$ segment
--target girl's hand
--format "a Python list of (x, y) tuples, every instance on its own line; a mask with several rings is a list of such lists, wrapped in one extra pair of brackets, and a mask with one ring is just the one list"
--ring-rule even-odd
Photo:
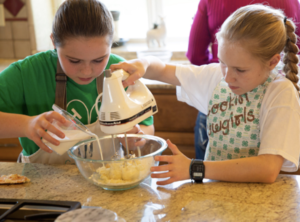
[(55, 120), (59, 122), (60, 124), (65, 125), (65, 126), (69, 124), (69, 120), (68, 122), (63, 116), (58, 113), (54, 111), (48, 111), (50, 112), (43, 113), (37, 116), (31, 117), (30, 116), (25, 126), (25, 131), (24, 133), (26, 137), (27, 137), (36, 143), (40, 148), (49, 153), (52, 153), (52, 150), (45, 145), (42, 141), (42, 138), (55, 145), (59, 145), (61, 143), (46, 132), (46, 130), (56, 135), (61, 138), (65, 137), (64, 133), (62, 132), (53, 125), (51, 123)]
[(157, 185), (166, 185), (174, 182), (177, 181), (188, 179), (190, 179), (189, 170), (191, 160), (184, 155), (180, 152), (176, 145), (175, 145), (169, 140), (167, 140), (168, 147), (170, 148), (173, 154), (172, 156), (155, 156), (155, 160), (157, 161), (168, 162), (168, 164), (159, 166), (155, 166), (150, 169), (152, 172), (159, 171), (167, 171), (169, 172), (157, 173), (152, 173), (151, 176), (153, 178), (170, 178), (164, 181), (159, 181), (158, 180)]
[[(142, 146), (146, 143), (145, 139), (143, 139), (135, 137), (127, 137), (127, 142), (129, 151), (130, 150), (135, 150), (137, 146)], [(141, 129), (139, 125), (140, 124), (136, 124), (130, 131), (126, 132), (126, 134), (144, 134), (144, 133)], [(125, 138), (119, 138), (120, 141), (124, 147), (126, 147)]]
[[(139, 124), (136, 124), (133, 128), (133, 129), (127, 132), (127, 134), (145, 134), (141, 129)], [(132, 139), (135, 141), (132, 141), (135, 147), (139, 146), (143, 146), (146, 142), (145, 139), (138, 138), (134, 138), (136, 139)], [(128, 142), (129, 144), (129, 140), (128, 138)]]
[(142, 59), (140, 60), (137, 59), (126, 62), (122, 62), (117, 64), (112, 64), (110, 67), (110, 68), (112, 72), (119, 69), (122, 69), (130, 74), (130, 75), (127, 79), (123, 81), (123, 84), (124, 88), (130, 85), (133, 85), (135, 81), (142, 77), (145, 73), (147, 69), (148, 65), (147, 61), (146, 59)]

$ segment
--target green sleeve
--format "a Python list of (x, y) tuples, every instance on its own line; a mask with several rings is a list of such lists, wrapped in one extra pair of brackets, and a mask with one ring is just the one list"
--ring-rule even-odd
[(24, 89), (22, 82), (22, 76), (21, 71), (16, 64), (13, 63), (8, 67), (0, 73), (0, 111), (4, 112), (13, 113), (23, 114), (25, 111), (25, 104), (23, 91)]
[(154, 120), (153, 116), (151, 116), (149, 117), (138, 124), (149, 126), (149, 125), (153, 125), (154, 121)]

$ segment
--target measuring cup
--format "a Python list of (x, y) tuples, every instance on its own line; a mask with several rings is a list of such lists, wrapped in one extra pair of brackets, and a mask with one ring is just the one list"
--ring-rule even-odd
[(58, 112), (59, 113), (67, 119), (70, 123), (66, 125), (61, 125), (58, 121), (54, 120), (51, 125), (53, 125), (65, 134), (65, 138), (61, 138), (50, 132), (48, 132), (49, 134), (60, 142), (61, 143), (57, 146), (43, 139), (42, 140), (49, 148), (55, 152), (60, 155), (63, 155), (66, 151), (77, 143), (81, 141), (89, 138), (94, 137), (94, 134), (82, 123), (72, 115), (66, 111), (54, 104), (52, 107), (54, 111)]

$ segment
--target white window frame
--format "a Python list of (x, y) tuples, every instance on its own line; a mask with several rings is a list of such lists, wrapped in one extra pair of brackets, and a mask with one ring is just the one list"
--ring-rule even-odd
[[(162, 0), (146, 0), (147, 4), (148, 25), (148, 30), (153, 28), (154, 23), (158, 24), (161, 22), (158, 20), (159, 16), (165, 16), (165, 13)], [(187, 45), (188, 39), (188, 37), (170, 37), (167, 35), (166, 37), (168, 42), (172, 42), (175, 44), (178, 42)], [(146, 43), (146, 37), (144, 38), (130, 38), (129, 42), (132, 43)]]

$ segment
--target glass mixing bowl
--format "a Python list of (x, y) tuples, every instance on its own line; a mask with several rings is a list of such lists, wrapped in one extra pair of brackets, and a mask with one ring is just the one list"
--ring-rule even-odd
[(90, 182), (107, 190), (126, 190), (134, 187), (138, 185), (151, 174), (150, 169), (153, 165), (158, 165), (158, 162), (154, 160), (154, 155), (160, 155), (167, 148), (167, 144), (165, 140), (155, 136), (136, 134), (127, 134), (127, 141), (130, 158), (127, 158), (126, 143), (124, 134), (119, 134), (112, 137), (111, 135), (99, 138), (100, 145), (103, 156), (103, 160), (101, 159), (100, 150), (96, 139), (95, 138), (83, 141), (78, 143), (68, 150), (68, 155), (75, 160), (77, 166), (82, 175)]

